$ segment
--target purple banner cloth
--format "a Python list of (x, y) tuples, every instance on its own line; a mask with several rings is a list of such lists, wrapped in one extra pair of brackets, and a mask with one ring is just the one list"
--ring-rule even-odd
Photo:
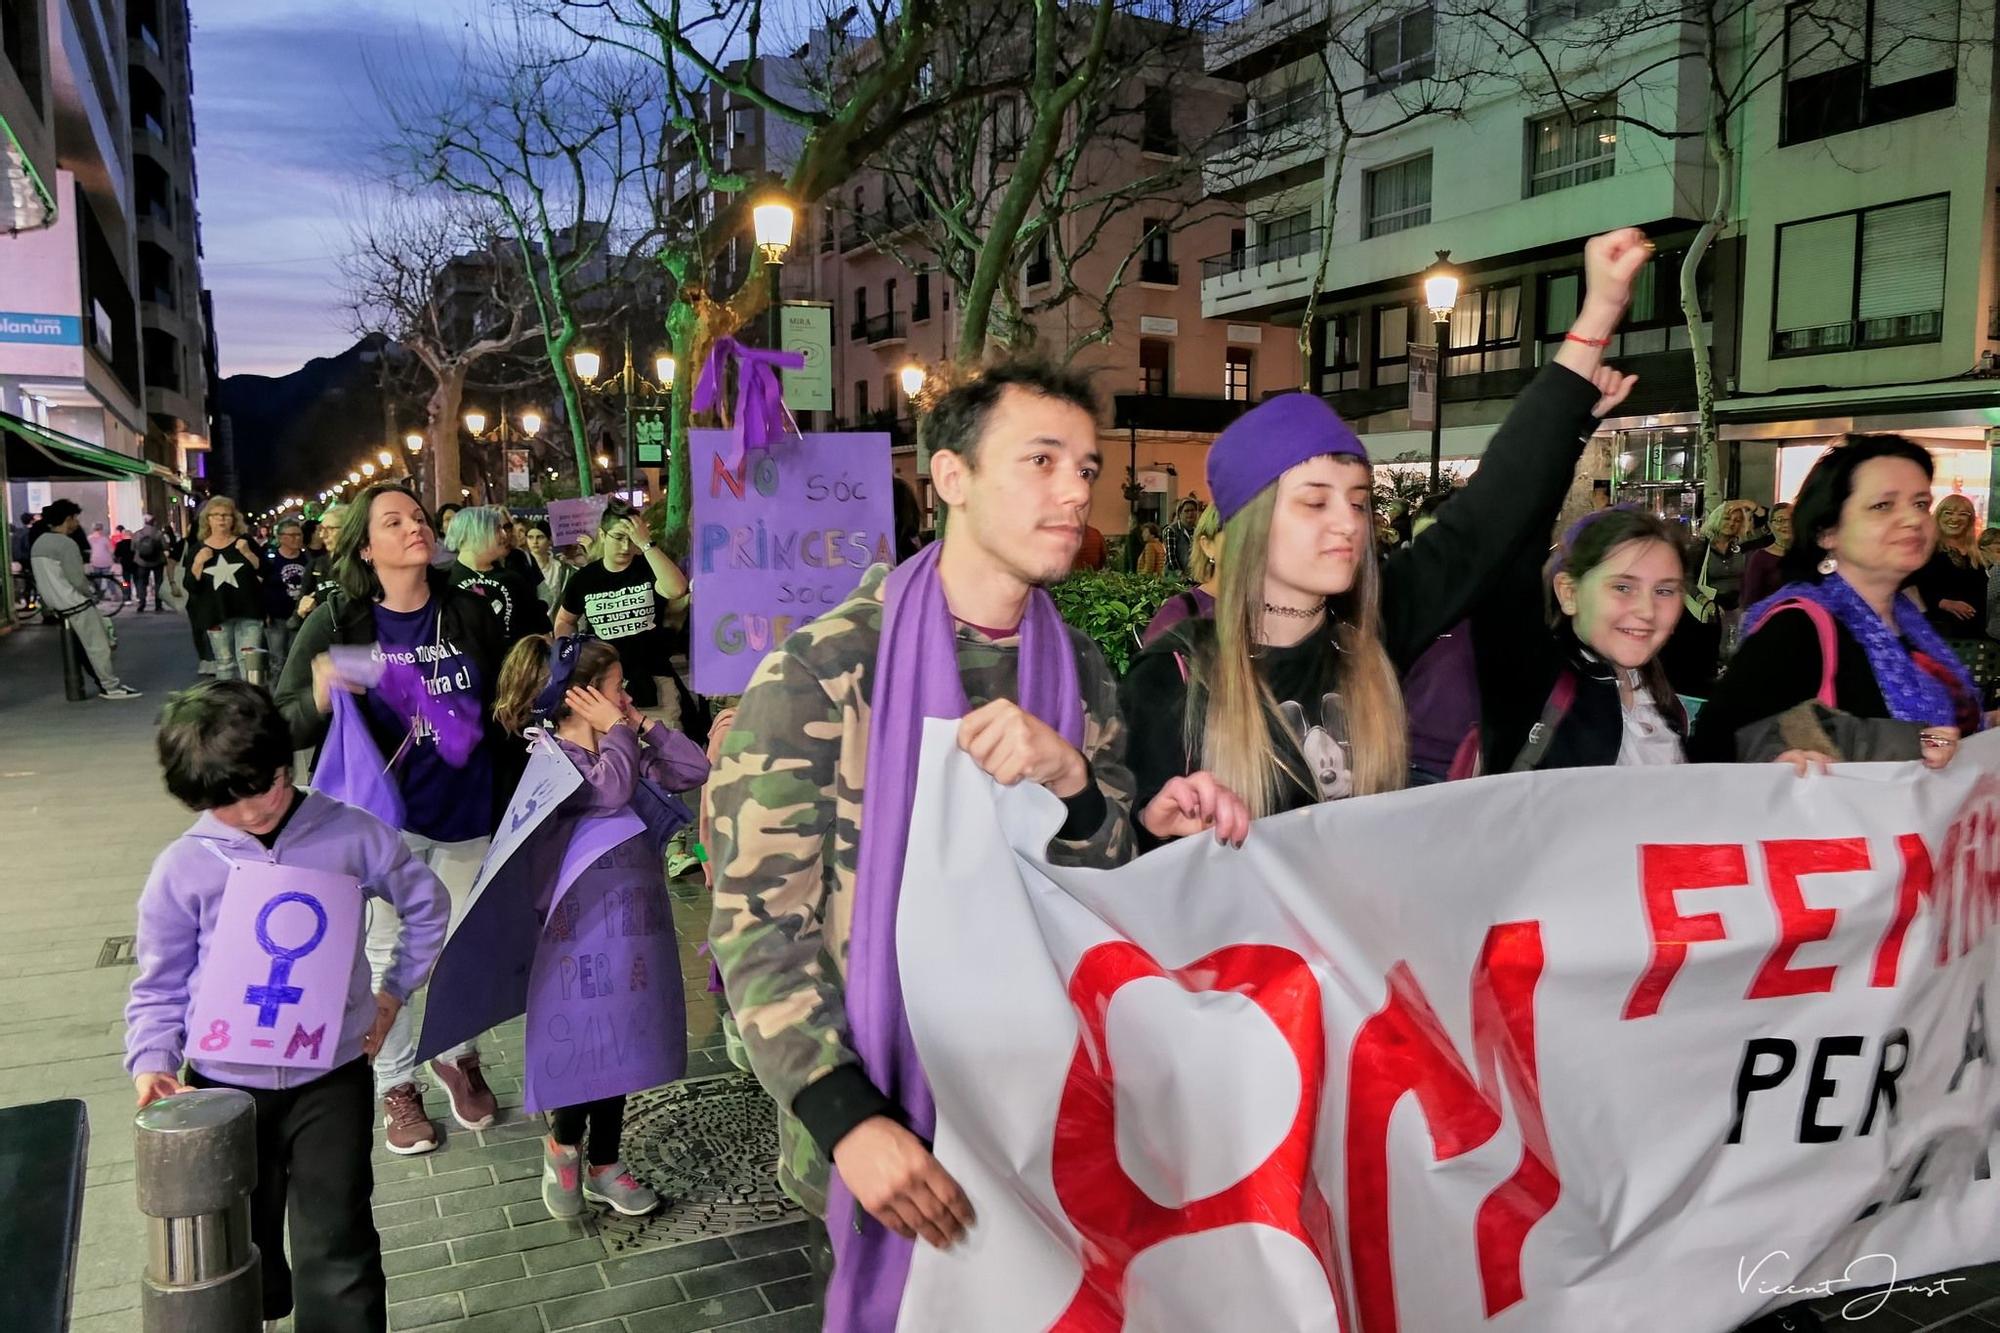
[(402, 830), (406, 812), (399, 791), (386, 770), (385, 761), (371, 735), (353, 694), (334, 686), (329, 729), (313, 771), (312, 787), (322, 794), (367, 811), (391, 827)]
[(724, 453), (726, 467), (738, 469), (747, 450), (767, 447), (780, 437), (790, 422), (777, 369), (803, 369), (805, 353), (749, 347), (728, 336), (715, 340), (698, 380), (691, 403), (692, 412), (701, 413), (716, 411), (723, 396), (726, 367), (732, 359), (737, 367), (737, 396), (733, 422), (725, 432), (730, 438)]
[(795, 629), (846, 599), (870, 565), (894, 560), (894, 517), (889, 437), (883, 433), (812, 434), (786, 439), (753, 458), (733, 464), (727, 461), (728, 431), (690, 431), (691, 462), (695, 484), (691, 562), (694, 593), (691, 628), (693, 686), (711, 696), (742, 693), (760, 661)]
[[(928, 1141), (935, 1131), (935, 1108), (904, 1010), (896, 943), (896, 922), (924, 719), (962, 717), (969, 709), (957, 663), (957, 622), (947, 604), (937, 569), (943, 547), (939, 541), (890, 574), (884, 589), (884, 609), (874, 677), (860, 852), (844, 994), (850, 1037), (870, 1080), (901, 1107), (911, 1130)], [(827, 1220), (836, 1259), (823, 1324), (828, 1333), (882, 1333), (895, 1327), (913, 1247), (860, 1210), (836, 1169), (831, 1175)], [(1052, 600), (1039, 588), (1030, 595), (1021, 626), (1017, 702), (1080, 748), (1084, 725), (1075, 654)]]
[(355, 877), (310, 869), (250, 861), (232, 863), (216, 918), (213, 944), (206, 949), (188, 1020), (187, 1053), (201, 1060), (319, 1070), (330, 1068), (341, 1041), (362, 922), (364, 896)]
[[(422, 1060), (516, 1016), (527, 1015), (523, 1109), (534, 1112), (653, 1087), (683, 1076), (686, 1059), (685, 1001), (662, 863), (665, 840), (692, 817), (686, 805), (648, 781), (639, 782), (631, 807), (612, 815), (576, 818), (557, 811), (585, 780), (552, 740), (538, 742), (458, 924), (448, 938), (430, 983), (419, 1054)], [(543, 898), (550, 904), (545, 918), (534, 905)]]

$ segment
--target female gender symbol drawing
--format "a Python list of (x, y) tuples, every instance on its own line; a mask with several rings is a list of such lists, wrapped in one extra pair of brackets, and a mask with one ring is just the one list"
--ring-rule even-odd
[[(257, 1028), (276, 1028), (280, 1008), (287, 1004), (299, 1004), (303, 998), (303, 989), (289, 984), (293, 964), (319, 946), (328, 931), (328, 917), (320, 902), (311, 895), (294, 890), (273, 896), (258, 913), (255, 923), (255, 936), (259, 945), (273, 960), (265, 984), (249, 986), (245, 991), (244, 1002), (258, 1007)], [(288, 948), (275, 944), (269, 932), (269, 920), (279, 906), (295, 902), (304, 905), (315, 917), (313, 933), (300, 945)]]

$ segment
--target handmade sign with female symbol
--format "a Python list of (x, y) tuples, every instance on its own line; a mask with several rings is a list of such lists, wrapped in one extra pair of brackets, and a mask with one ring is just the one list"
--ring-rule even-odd
[(223, 894), (214, 933), (197, 974), (188, 1030), (189, 1053), (222, 1062), (318, 1069), (329, 1068), (339, 1046), (360, 939), (364, 896), (355, 877), (268, 863), (234, 861)]

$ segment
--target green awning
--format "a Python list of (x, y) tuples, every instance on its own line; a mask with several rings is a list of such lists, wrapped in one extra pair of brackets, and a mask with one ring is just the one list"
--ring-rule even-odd
[(6, 439), (5, 469), (9, 480), (101, 480), (118, 481), (156, 476), (179, 489), (189, 489), (181, 474), (145, 459), (121, 454), (8, 413), (0, 412), (0, 435)]

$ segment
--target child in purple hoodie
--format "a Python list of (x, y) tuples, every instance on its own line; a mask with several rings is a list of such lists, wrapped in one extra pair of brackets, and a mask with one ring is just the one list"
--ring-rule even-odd
[[(134, 1078), (139, 1106), (196, 1087), (231, 1087), (246, 1091), (255, 1102), (258, 1162), (250, 1225), (262, 1262), (264, 1316), (273, 1321), (295, 1311), (298, 1333), (362, 1333), (386, 1327), (386, 1282), (370, 1206), (375, 1105), (369, 1062), (399, 1008), (423, 984), (443, 942), (449, 914), (448, 896), (437, 877), (410, 853), (397, 832), (365, 812), (293, 785), (291, 730), (267, 691), (248, 682), (216, 680), (175, 694), (162, 712), (157, 745), (168, 791), (202, 816), (157, 857), (140, 898), (136, 950), (139, 969), (126, 1011), (126, 1067)], [(233, 863), (263, 863), (352, 877), (365, 895), (389, 900), (404, 923), (401, 949), (377, 994), (357, 936), (337, 1045), (327, 1070), (210, 1060), (188, 1033), (191, 1007), (217, 941), (217, 922)], [(285, 1247), (288, 1202), (292, 1259), (288, 1266)]]
[[(710, 771), (706, 755), (691, 739), (640, 713), (625, 690), (623, 669), (615, 648), (602, 641), (534, 635), (517, 642), (502, 668), (495, 702), (495, 720), (517, 736), (539, 726), (552, 736), (585, 781), (561, 806), (549, 836), (567, 840), (578, 821), (630, 810), (642, 778), (673, 794), (702, 785)], [(654, 1212), (661, 1200), (622, 1163), (621, 1144), (626, 1095), (614, 1085), (598, 1087), (550, 1110), (551, 1133), (544, 1144), (543, 1200), (552, 1217), (564, 1221), (581, 1215), (586, 1199), (632, 1217)], [(645, 932), (658, 955), (653, 971), (673, 972), (678, 966), (662, 852), (645, 838), (634, 837), (603, 857), (580, 878), (568, 904), (606, 904), (602, 889), (624, 890), (625, 922), (655, 920), (665, 929)], [(664, 991), (658, 1042), (662, 1060), (632, 1066), (678, 1079), (685, 1068), (686, 1021), (681, 991), (677, 984)], [(552, 880), (536, 886), (535, 911), (546, 919), (559, 886)], [(555, 941), (575, 934), (544, 930), (537, 950), (567, 947)], [(632, 893), (642, 893), (657, 904), (657, 913), (631, 911)], [(638, 1091), (650, 1084), (642, 1080), (625, 1091)]]

